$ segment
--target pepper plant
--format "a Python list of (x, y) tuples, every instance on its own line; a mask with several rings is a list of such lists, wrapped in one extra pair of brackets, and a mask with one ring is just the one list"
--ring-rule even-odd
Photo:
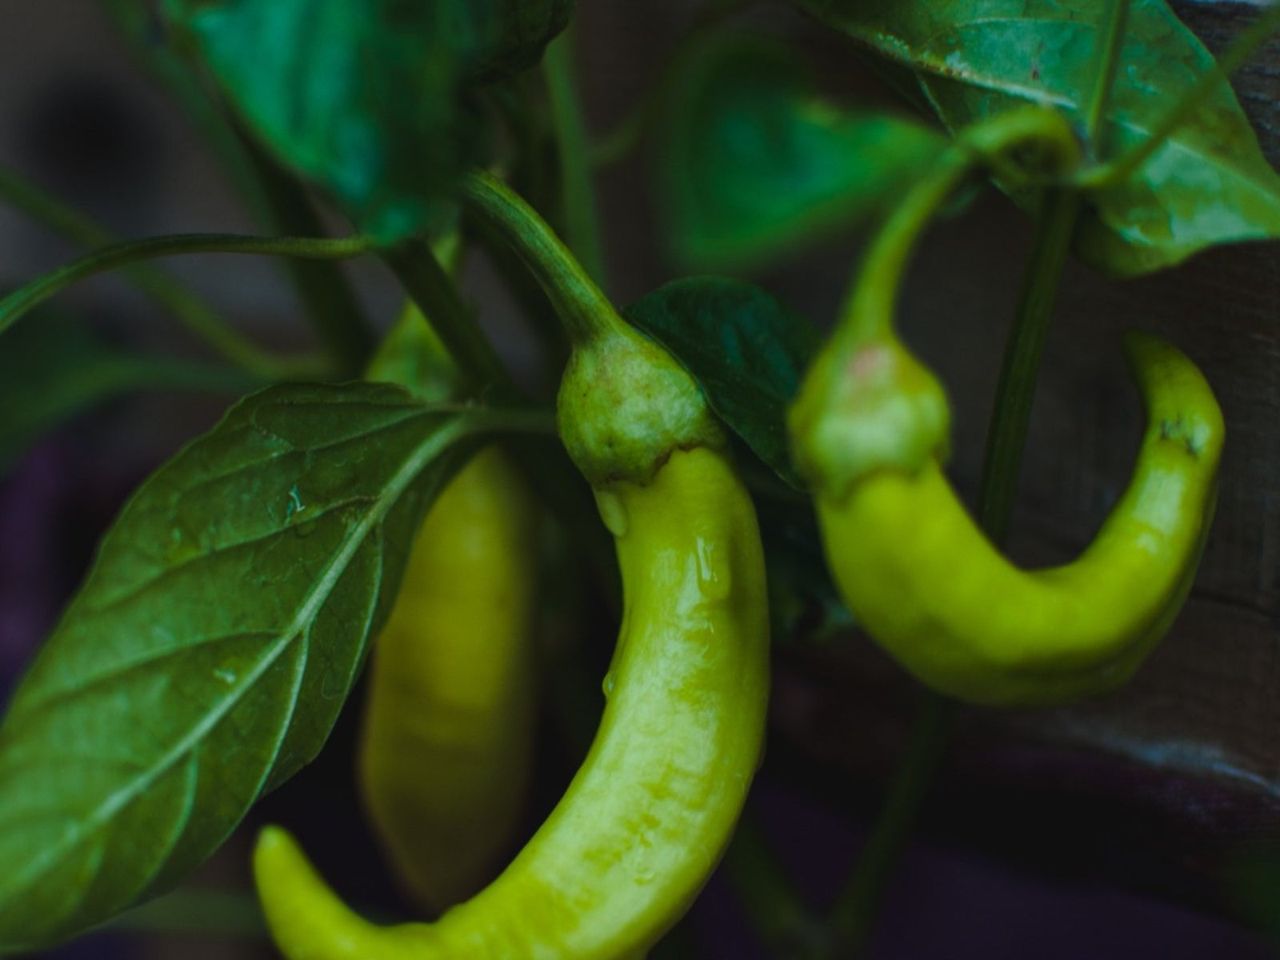
[[(709, 0), (631, 116), (611, 133), (589, 130), (580, 107), (571, 0), (105, 0), (121, 38), (189, 113), (263, 225), (259, 235), (198, 233), (119, 240), (16, 170), (0, 171), (0, 198), (86, 248), (82, 256), (0, 298), (0, 369), (9, 371), (0, 455), (11, 464), (41, 432), (119, 392), (196, 386), (231, 393), (224, 417), (156, 470), (120, 510), (80, 587), (12, 693), (0, 733), (0, 953), (21, 953), (69, 941), (176, 887), (228, 839), (255, 803), (320, 754), (373, 649), (359, 778), (386, 861), (423, 910), (414, 922), (380, 929), (337, 900), (283, 828), (263, 832), (253, 863), (269, 934), (289, 958), (632, 957), (661, 949), (726, 851), (768, 951), (785, 957), (845, 957), (863, 949), (880, 894), (944, 744), (952, 699), (997, 706), (1068, 702), (1122, 686), (1178, 618), (1211, 527), (1226, 422), (1194, 359), (1149, 333), (1128, 340), (1150, 420), (1130, 489), (1076, 561), (1031, 573), (1002, 556), (1045, 334), (1068, 256), (1118, 280), (1174, 267), (1206, 248), (1280, 236), (1280, 185), (1226, 79), (1280, 22), (1270, 7), (1217, 60), (1160, 0), (789, 0), (887, 77), (902, 99), (891, 106), (832, 96), (785, 34), (761, 30), (756, 3)], [(872, 840), (830, 912), (800, 902), (742, 814), (766, 735), (770, 641), (878, 643), (931, 692)], [(893, 311), (916, 241), (939, 211), (991, 187), (1035, 221), (1036, 238), (1005, 353), (974, 520), (946, 484), (950, 412), (944, 387), (896, 334)], [(584, 672), (538, 652), (537, 597), (573, 574), (566, 555), (593, 571), (587, 585), (622, 621), (599, 718), (581, 722), (590, 749), (560, 802), (507, 864), (502, 845), (520, 834), (540, 665), (572, 679)], [(40, 336), (51, 300), (73, 283), (117, 270), (205, 344), (212, 361), (175, 376), (156, 360)], [(156, 262), (192, 253), (283, 258), (314, 334), (314, 353), (279, 355), (236, 329)], [(612, 302), (594, 176), (643, 146), (655, 154), (650, 187), (674, 279), (622, 309)], [(802, 318), (746, 275), (851, 227), (870, 232), (839, 318)], [(475, 315), (457, 264), (479, 251), (497, 268), (538, 342), (546, 388), (515, 376)], [(399, 321), (369, 322), (339, 261), (380, 260), (406, 303)]]

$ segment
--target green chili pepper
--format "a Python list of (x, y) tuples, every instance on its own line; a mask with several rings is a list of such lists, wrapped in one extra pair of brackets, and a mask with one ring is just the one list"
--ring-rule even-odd
[(999, 554), (963, 509), (941, 470), (950, 418), (945, 395), (933, 375), (904, 348), (892, 330), (893, 302), (906, 259), (922, 226), (975, 159), (958, 151), (906, 198), (869, 250), (839, 327), (803, 381), (789, 421), (796, 461), (813, 486), (828, 562), (848, 606), (871, 637), (928, 686), (962, 699), (989, 704), (1039, 704), (1073, 699), (1113, 688), (1127, 679), (1170, 625), (1188, 592), (1213, 513), (1223, 436), (1222, 416), (1211, 390), (1190, 359), (1156, 337), (1131, 335), (1129, 357), (1145, 399), (1149, 424), (1130, 485), (1094, 541), (1076, 561), (1039, 571), (1021, 571)]
[[(536, 698), (535, 628), (538, 549), (536, 503), (518, 471), (498, 446), (481, 449), (441, 492), (417, 533), (395, 606), (374, 647), (368, 696), (358, 751), (358, 780), (366, 809), (387, 857), (416, 900), (437, 911), (475, 893), (494, 874), (497, 861), (519, 826), (531, 765)], [(402, 383), (425, 399), (442, 399), (458, 393), (457, 373), (421, 312), (409, 307), (389, 335), (366, 374), (371, 379)]]
[(254, 865), (266, 916), (278, 945), (291, 960), (388, 960), (435, 957), (502, 958), (621, 958), (641, 956), (685, 911), (727, 846), (761, 753), (768, 686), (767, 617), (763, 557), (753, 505), (727, 456), (725, 439), (688, 376), (663, 350), (627, 326), (536, 215), (493, 179), (477, 176), (468, 185), (470, 204), (508, 237), (547, 288), (576, 346), (560, 391), (560, 430), (570, 454), (594, 486), (602, 518), (615, 538), (623, 581), (624, 613), (615, 655), (604, 683), (606, 709), (588, 757), (552, 814), (507, 869), (475, 898), (450, 910), (436, 923), (377, 928), (353, 914), (324, 886), (288, 835), (277, 828), (263, 832)]

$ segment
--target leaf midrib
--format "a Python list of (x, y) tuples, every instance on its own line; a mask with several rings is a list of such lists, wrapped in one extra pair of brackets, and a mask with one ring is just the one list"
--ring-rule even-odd
[(346, 565), (377, 522), (381, 520), (427, 464), (468, 431), (470, 424), (459, 418), (443, 426), (423, 442), (404, 463), (364, 517), (355, 524), (279, 640), (269, 648), (257, 667), (166, 753), (132, 781), (104, 799), (98, 807), (68, 831), (60, 842), (47, 848), (24, 869), (11, 874), (0, 901), (10, 901), (15, 893), (31, 886), (54, 864), (83, 842), (119, 811), (134, 801), (163, 774), (192, 750), (229, 712), (296, 638), (301, 635), (346, 570)]

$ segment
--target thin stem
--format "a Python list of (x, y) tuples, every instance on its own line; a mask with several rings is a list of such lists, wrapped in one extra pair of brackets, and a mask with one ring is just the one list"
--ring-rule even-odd
[[(285, 261), (285, 269), (305, 312), (336, 368), (348, 376), (357, 377), (365, 366), (374, 348), (374, 334), (351, 285), (338, 264), (292, 259)], [(238, 124), (232, 128), (239, 135), (252, 176), (262, 188), (273, 229), (278, 233), (302, 236), (322, 236), (325, 232), (325, 227), (304, 185), (272, 157)]]
[(503, 395), (510, 396), (515, 392), (506, 371), (490, 343), (479, 328), (471, 311), (460, 299), (456, 286), (439, 262), (429, 243), (422, 240), (410, 240), (383, 252), (381, 256), (438, 336), (465, 379), (479, 389), (491, 384)]
[(1105, 115), (1119, 63), (1128, 17), (1130, 4), (1129, 0), (1108, 0), (1103, 22), (1105, 29), (1096, 53), (1093, 73), (1094, 85), (1089, 103), (1085, 112), (1085, 139), (1092, 147), (1096, 156), (1102, 156), (1105, 152), (1102, 140), (1106, 130), (1101, 125)]
[(568, 357), (568, 342), (564, 328), (559, 319), (555, 307), (549, 300), (538, 281), (524, 265), (522, 258), (503, 238), (503, 234), (492, 225), (472, 218), (466, 223), (468, 234), (481, 248), (501, 278), (532, 329), (544, 352), (544, 365), (548, 370), (560, 371)]
[(865, 951), (885, 888), (905, 848), (949, 739), (954, 707), (952, 701), (928, 690), (922, 690), (922, 698), (902, 760), (895, 770), (882, 808), (850, 879), (832, 909), (829, 925), (833, 948), (828, 957), (858, 957)]
[[(154, 36), (153, 12), (134, 0), (111, 0), (105, 5), (138, 57), (162, 80), (222, 160), (223, 166), (259, 221), (270, 234), (321, 235), (325, 230), (302, 183), (282, 168), (232, 117), (218, 91), (208, 83), (196, 42), (176, 23), (166, 22), (162, 36)], [(348, 280), (335, 265), (288, 260), (284, 266), (304, 309), (331, 357), (331, 366), (344, 375), (355, 376), (363, 366), (373, 347), (373, 335)]]
[(992, 540), (1000, 544), (1005, 538), (1013, 506), (1044, 342), (1052, 316), (1080, 205), (1078, 194), (1067, 189), (1049, 194), (1025, 275), (1014, 324), (1010, 332), (990, 421), (978, 513), (980, 524)]
[(548, 92), (552, 127), (557, 146), (560, 169), (560, 193), (566, 237), (569, 246), (598, 285), (607, 286), (604, 252), (588, 154), (588, 136), (574, 80), (573, 67), (574, 31), (570, 27), (548, 45), (542, 62)]
[(965, 151), (953, 150), (945, 154), (934, 171), (916, 183), (902, 202), (898, 204), (864, 255), (840, 314), (837, 330), (840, 338), (860, 341), (886, 335), (893, 329), (896, 303), (902, 278), (923, 228), (974, 166), (974, 160)]
[(253, 254), (321, 259), (342, 259), (361, 255), (375, 248), (373, 240), (360, 235), (344, 238), (266, 237), (247, 235), (210, 233), (170, 235), (123, 242), (97, 250), (37, 278), (0, 300), (0, 334), (23, 315), (67, 287), (85, 278), (150, 259), (170, 256), (203, 253)]
[(934, 171), (916, 183), (880, 229), (862, 260), (838, 320), (837, 335), (844, 342), (854, 342), (892, 332), (897, 298), (910, 257), (924, 229), (954, 189), (976, 166), (993, 163), (1018, 147), (1032, 145), (1047, 149), (1049, 168), (1056, 172), (1069, 171), (1079, 159), (1078, 146), (1066, 122), (1056, 114), (1036, 107), (1007, 112), (967, 128), (948, 151), (944, 153)]
[(748, 808), (740, 821), (725, 857), (724, 866), (729, 883), (736, 892), (758, 937), (775, 955), (787, 957), (806, 957), (812, 955), (823, 937), (823, 931), (783, 877), (781, 867)]
[(1114, 160), (1094, 168), (1077, 178), (1076, 185), (1084, 189), (1096, 190), (1123, 182), (1145, 163), (1224, 82), (1280, 27), (1280, 3), (1272, 3), (1263, 14), (1233, 42), (1224, 55), (1169, 110), (1143, 142)]
[(608, 299), (541, 216), (505, 183), (488, 173), (474, 172), (464, 178), (462, 190), (463, 200), (470, 212), (501, 234), (516, 251), (536, 278), (551, 301), (572, 342), (583, 343), (624, 327)]
[[(262, 349), (226, 323), (212, 306), (193, 292), (163, 272), (145, 264), (136, 264), (122, 271), (132, 284), (175, 317), (189, 332), (203, 341), (218, 354), (255, 376), (270, 380), (282, 380), (325, 374), (327, 365), (318, 357), (279, 358)], [(105, 228), (13, 171), (0, 168), (0, 198), (32, 219), (74, 243), (89, 248), (112, 245), (121, 242)]]

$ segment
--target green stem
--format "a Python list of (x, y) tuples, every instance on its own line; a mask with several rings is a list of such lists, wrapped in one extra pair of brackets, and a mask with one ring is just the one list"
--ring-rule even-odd
[(1077, 178), (1076, 186), (1088, 190), (1102, 189), (1125, 181), (1153, 155), (1224, 82), (1280, 27), (1280, 2), (1269, 6), (1263, 14), (1233, 42), (1224, 55), (1216, 61), (1214, 67), (1199, 78), (1193, 87), (1182, 96), (1156, 125), (1143, 142), (1110, 162), (1093, 168)]
[(526, 268), (522, 259), (494, 226), (471, 217), (466, 222), (468, 236), (476, 242), (484, 252), (520, 309), (521, 316), (525, 318), (542, 348), (545, 368), (560, 373), (568, 356), (569, 349), (565, 331), (552, 304), (538, 281)]
[(603, 246), (588, 154), (588, 137), (573, 77), (574, 31), (570, 27), (548, 45), (542, 62), (549, 98), (551, 121), (559, 155), (560, 171), (560, 192), (566, 238), (570, 248), (599, 285), (607, 286)]
[(829, 928), (833, 949), (826, 956), (843, 958), (859, 956), (865, 951), (885, 888), (905, 848), (949, 739), (954, 705), (949, 699), (924, 689), (922, 698), (904, 754), (893, 774), (883, 806), (848, 883), (837, 899), (830, 915)]
[[(323, 375), (328, 371), (324, 362), (316, 357), (278, 358), (265, 351), (226, 323), (206, 301), (161, 271), (140, 263), (125, 269), (125, 275), (138, 289), (171, 314), (191, 333), (203, 341), (221, 356), (253, 375), (268, 380), (284, 380)], [(103, 227), (11, 170), (0, 169), (0, 198), (30, 218), (78, 245), (91, 248), (115, 244), (120, 241)]]
[(0, 334), (23, 315), (67, 287), (85, 278), (150, 259), (186, 254), (207, 253), (251, 254), (326, 259), (342, 259), (361, 255), (375, 248), (373, 239), (358, 235), (346, 238), (265, 237), (233, 234), (187, 234), (156, 237), (118, 243), (95, 251), (37, 278), (0, 300)]
[(542, 217), (505, 183), (488, 173), (474, 172), (464, 178), (462, 193), (464, 202), (471, 213), (498, 232), (516, 251), (536, 278), (555, 308), (573, 343), (583, 343), (625, 327), (608, 299)]
[[(208, 85), (196, 42), (176, 23), (167, 23), (164, 43), (152, 38), (152, 13), (134, 0), (108, 0), (108, 10), (139, 57), (164, 82), (222, 160), (224, 167), (260, 222), (272, 233), (320, 236), (325, 230), (303, 185), (276, 162), (231, 116), (217, 90)], [(285, 266), (300, 301), (338, 370), (344, 375), (357, 376), (372, 350), (374, 337), (349, 282), (335, 265), (290, 261)]]
[(481, 391), (487, 386), (495, 386), (501, 395), (510, 396), (515, 392), (504, 367), (476, 322), (471, 310), (460, 300), (456, 285), (441, 265), (429, 243), (422, 240), (410, 240), (382, 252), (381, 256), (440, 339), (449, 355), (467, 380)]
[(811, 956), (823, 938), (823, 931), (783, 878), (782, 871), (762, 832), (748, 811), (744, 812), (725, 857), (724, 866), (729, 883), (735, 890), (744, 907), (749, 921), (762, 943), (776, 955), (790, 958)]
[(1074, 191), (1060, 190), (1048, 195), (1024, 280), (1013, 328), (1009, 335), (989, 427), (978, 514), (981, 527), (997, 543), (1004, 541), (1012, 511), (1043, 348), (1080, 206), (1079, 196)]
[[(295, 259), (285, 261), (285, 268), (305, 312), (336, 368), (347, 376), (356, 377), (365, 367), (374, 347), (375, 337), (351, 285), (338, 264)], [(252, 175), (261, 186), (267, 205), (269, 218), (275, 232), (300, 236), (322, 236), (326, 230), (304, 185), (263, 150), (248, 132), (237, 126), (233, 128), (239, 134)]]
[(1103, 16), (1104, 29), (1101, 42), (1096, 52), (1093, 72), (1094, 85), (1091, 97), (1085, 112), (1085, 138), (1092, 148), (1095, 156), (1105, 155), (1103, 139), (1106, 130), (1102, 126), (1120, 59), (1130, 6), (1129, 0), (1109, 0)]
[(1056, 173), (1070, 171), (1079, 160), (1078, 146), (1068, 125), (1058, 114), (1038, 108), (1023, 108), (979, 122), (963, 131), (932, 172), (915, 184), (885, 222), (862, 259), (840, 314), (836, 335), (842, 342), (853, 343), (890, 334), (893, 328), (897, 298), (909, 260), (924, 229), (956, 187), (980, 164), (991, 165), (1015, 148), (1032, 144), (1048, 151), (1048, 168)]

